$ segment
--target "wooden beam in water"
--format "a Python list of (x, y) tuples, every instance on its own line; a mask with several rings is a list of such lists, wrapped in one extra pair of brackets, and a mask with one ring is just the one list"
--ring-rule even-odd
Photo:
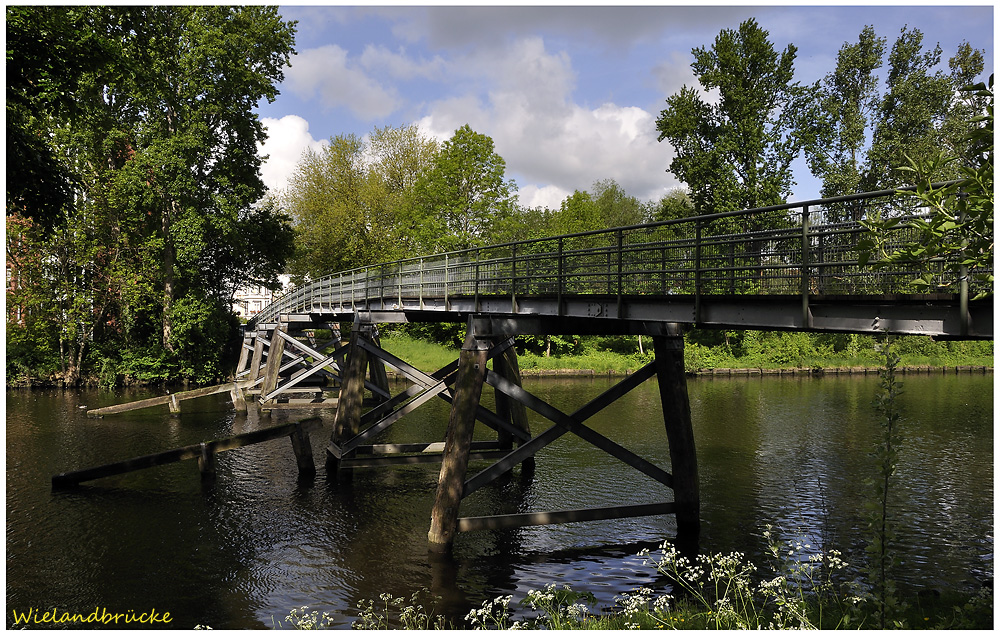
[(519, 527), (535, 525), (544, 525), (613, 519), (670, 514), (674, 512), (674, 504), (670, 502), (659, 503), (544, 512), (458, 518), (458, 532)]
[[(405, 465), (435, 463), (441, 463), (445, 457), (442, 451), (438, 453), (424, 453), (416, 455), (389, 455), (348, 458), (341, 460), (342, 467), (357, 468), (374, 468), (392, 465)], [(470, 452), (467, 461), (499, 459), (505, 455), (507, 451), (496, 450), (494, 451)]]
[(181, 401), (230, 391), (233, 385), (230, 383), (222, 384), (169, 394), (152, 398), (144, 399), (126, 403), (93, 409), (88, 409), (87, 416), (95, 418), (135, 410), (157, 406), (170, 404), (172, 400)]
[(321, 421), (318, 417), (266, 428), (221, 439), (177, 448), (162, 452), (86, 469), (59, 474), (52, 477), (52, 489), (75, 486), (85, 481), (116, 475), (190, 459), (201, 459), (204, 464), (206, 456), (294, 434), (298, 431), (306, 432), (321, 426)]

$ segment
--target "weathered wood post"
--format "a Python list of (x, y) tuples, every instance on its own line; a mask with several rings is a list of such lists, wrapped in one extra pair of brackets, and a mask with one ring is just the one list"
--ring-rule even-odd
[(199, 470), (203, 481), (211, 481), (215, 479), (216, 475), (216, 468), (215, 455), (206, 443), (200, 443), (200, 453), (198, 459)]
[(678, 549), (689, 558), (697, 555), (700, 530), (700, 501), (697, 462), (689, 402), (685, 377), (683, 339), (680, 325), (667, 325), (667, 335), (653, 336), (654, 360), (669, 446), (677, 528)]
[(254, 345), (254, 351), (251, 360), (248, 378), (251, 382), (257, 380), (260, 376), (260, 369), (263, 356), (264, 339), (265, 331), (263, 334), (259, 328), (255, 330)]
[(269, 406), (273, 404), (275, 400), (264, 400), (263, 396), (269, 394), (277, 387), (282, 360), (284, 353), (284, 340), (278, 332), (287, 332), (287, 326), (278, 322), (271, 335), (270, 344), (261, 391), (261, 414), (270, 415), (270, 410)]
[(429, 549), (434, 552), (445, 552), (450, 550), (457, 530), (459, 505), (461, 501), (476, 416), (486, 372), (489, 345), (488, 341), (476, 338), (471, 318), (468, 333), (459, 358), (459, 366), (453, 392), (453, 398), (435, 501), (432, 509), (430, 529), (428, 533)]
[(360, 431), (365, 384), (365, 372), (368, 365), (368, 353), (359, 343), (361, 338), (366, 337), (372, 326), (363, 324), (356, 318), (351, 334), (347, 356), (346, 368), (343, 374), (331, 440), (334, 446), (327, 448), (327, 474), (333, 476), (339, 474), (341, 455), (335, 449), (345, 440), (356, 436)]
[(171, 394), (168, 403), (169, 412), (173, 415), (179, 414), (181, 412), (181, 408), (180, 403), (177, 399), (176, 394)]
[(297, 426), (289, 436), (296, 459), (299, 475), (302, 478), (310, 478), (314, 476), (316, 471), (309, 434), (302, 426)]
[[(384, 390), (387, 395), (391, 393), (389, 385), (389, 381), (384, 362), (379, 357), (372, 355), (368, 355), (368, 362), (369, 376), (371, 383)], [(381, 343), (377, 330), (372, 329), (371, 337), (372, 343), (381, 348)], [(390, 398), (374, 393), (374, 399), (378, 402), (384, 402)]]
[[(501, 419), (511, 423), (517, 428), (524, 431), (530, 435), (530, 427), (528, 419), (527, 408), (520, 402), (512, 399), (498, 389), (494, 389), (497, 414)], [(494, 357), (494, 370), (497, 374), (518, 387), (522, 387), (522, 382), (516, 350), (513, 345), (503, 351), (501, 355)], [(501, 449), (511, 449), (513, 445), (513, 435), (505, 431), (499, 431), (498, 436), (498, 442)], [(534, 455), (525, 459), (522, 463), (523, 467), (530, 470), (534, 467)]]
[(248, 411), (247, 407), (246, 398), (243, 389), (240, 387), (239, 382), (234, 380), (232, 388), (230, 390), (230, 395), (235, 411), (244, 413)]
[(250, 335), (244, 332), (243, 341), (241, 345), (241, 350), (235, 373), (237, 376), (244, 371), (249, 360), (249, 353), (252, 349), (250, 345), (252, 339)]

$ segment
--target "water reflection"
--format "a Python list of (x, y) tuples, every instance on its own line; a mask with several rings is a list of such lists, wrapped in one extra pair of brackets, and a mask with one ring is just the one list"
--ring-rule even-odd
[[(301, 604), (337, 614), (340, 626), (349, 626), (358, 602), (386, 592), (405, 598), (424, 587), (443, 597), (440, 608), (457, 617), (502, 593), (522, 597), (552, 581), (595, 593), (605, 606), (626, 589), (657, 582), (654, 572), (633, 555), (674, 535), (673, 517), (665, 516), (461, 534), (449, 557), (428, 556), (426, 537), (438, 471), (432, 465), (356, 471), (351, 480), (329, 480), (322, 469), (332, 413), (276, 411), (271, 419), (234, 413), (222, 395), (203, 399), (178, 417), (154, 410), (89, 421), (78, 406), (113, 403), (124, 398), (89, 392), (9, 392), (7, 396), (7, 607), (153, 608), (172, 612), (178, 628), (201, 624), (231, 628), (269, 627)], [(864, 555), (864, 481), (874, 468), (869, 454), (877, 428), (871, 401), (878, 382), (873, 378), (692, 379), (689, 386), (701, 476), (703, 548), (716, 552), (741, 551), (759, 559), (767, 549), (760, 534), (765, 524), (781, 525), (789, 538), (805, 537), (815, 547), (841, 549), (849, 561), (860, 565)], [(992, 574), (993, 473), (992, 376), (905, 376), (904, 381), (904, 442), (894, 508), (902, 516), (900, 584), (913, 587), (972, 587)], [(565, 435), (540, 453), (533, 474), (518, 469), (463, 501), (462, 516), (655, 502), (671, 498), (668, 490), (574, 436)], [(219, 455), (215, 484), (203, 485), (192, 461), (91, 482), (77, 490), (52, 494), (48, 482), (53, 474), (280, 423), (314, 414), (324, 416), (325, 428), (311, 434), (318, 476), (299, 481), (290, 442), (283, 439)], [(670, 470), (656, 384), (648, 382), (587, 422), (591, 427), (661, 467)], [(525, 388), (569, 413), (608, 388), (605, 379), (528, 381)], [(443, 439), (448, 405), (439, 401), (404, 419), (376, 441), (415, 442)], [(537, 434), (550, 424), (532, 414), (531, 427)]]

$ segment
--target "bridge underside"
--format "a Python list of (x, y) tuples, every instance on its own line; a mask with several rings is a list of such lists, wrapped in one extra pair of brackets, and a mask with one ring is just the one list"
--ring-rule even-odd
[(587, 334), (657, 334), (664, 324), (685, 324), (701, 328), (728, 329), (783, 330), (835, 333), (926, 335), (944, 339), (993, 339), (993, 301), (970, 302), (964, 315), (957, 294), (907, 295), (897, 294), (880, 296), (770, 296), (735, 295), (729, 296), (614, 296), (602, 295), (490, 297), (486, 296), (452, 296), (433, 298), (409, 299), (394, 297), (374, 298), (365, 303), (341, 306), (312, 306), (310, 310), (280, 315), (279, 323), (309, 322), (313, 323), (351, 321), (359, 311), (374, 323), (427, 322), (466, 322), (470, 316), (480, 315), (495, 325), (506, 325), (497, 332), (529, 334), (562, 333)]
[[(334, 408), (335, 416), (327, 450), (327, 478), (338, 479), (357, 469), (438, 462), (440, 471), (428, 538), (430, 550), (449, 550), (457, 532), (666, 514), (675, 516), (678, 546), (695, 555), (700, 525), (697, 468), (684, 371), (682, 332), (679, 325), (660, 321), (597, 320), (574, 317), (476, 314), (469, 317), (466, 341), (456, 361), (432, 373), (422, 371), (381, 348), (377, 324), (405, 320), (456, 320), (465, 314), (456, 306), (447, 311), (421, 310), (414, 313), (388, 310), (282, 315), (278, 324), (260, 324), (246, 333), (234, 387), (234, 406), (247, 409), (245, 397), (255, 396), (262, 414), (284, 408)], [(458, 517), (462, 499), (507, 475), (519, 465), (530, 474), (536, 453), (568, 433), (579, 437), (649, 478), (651, 502), (623, 506), (619, 500), (594, 508), (494, 514), (483, 517)], [(596, 333), (643, 333), (651, 336), (655, 359), (573, 412), (564, 412), (522, 388), (513, 336), (524, 333), (558, 333), (568, 326)], [(657, 378), (670, 454), (668, 470), (642, 457), (585, 425), (586, 420), (653, 376)], [(452, 404), (445, 439), (416, 444), (385, 443), (383, 433), (415, 409), (438, 398)], [(473, 441), (473, 429), (477, 422), (494, 431), (496, 441)], [(528, 423), (528, 410), (550, 423), (544, 431), (532, 433)], [(494, 390), (496, 412), (484, 408), (479, 398), (487, 386)], [(331, 329), (333, 340), (322, 345), (315, 341), (316, 330)], [(404, 387), (388, 382), (386, 366), (405, 379)], [(469, 471), (471, 460), (496, 462), (479, 472)], [(343, 340), (339, 327), (353, 324), (348, 341)]]

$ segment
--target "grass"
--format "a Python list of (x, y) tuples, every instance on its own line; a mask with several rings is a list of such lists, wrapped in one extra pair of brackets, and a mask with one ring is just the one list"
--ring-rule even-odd
[[(685, 347), (685, 365), (689, 372), (721, 368), (744, 369), (819, 369), (865, 367), (877, 367), (880, 363), (879, 352), (872, 347), (865, 346), (843, 351), (834, 351), (828, 347), (812, 347), (802, 338), (781, 334), (775, 338), (776, 344), (735, 356), (726, 346), (710, 347), (688, 342)], [(636, 370), (652, 360), (652, 345), (648, 342), (645, 352), (625, 354), (607, 350), (591, 350), (580, 354), (543, 356), (530, 352), (519, 353), (519, 366), (525, 374), (566, 371), (591, 371), (595, 374), (622, 374)], [(935, 343), (923, 338), (913, 337), (908, 346), (899, 351), (901, 367), (929, 367), (962, 366), (993, 367), (992, 343)], [(425, 372), (433, 372), (458, 358), (458, 349), (401, 334), (395, 333), (381, 339), (385, 349)]]

